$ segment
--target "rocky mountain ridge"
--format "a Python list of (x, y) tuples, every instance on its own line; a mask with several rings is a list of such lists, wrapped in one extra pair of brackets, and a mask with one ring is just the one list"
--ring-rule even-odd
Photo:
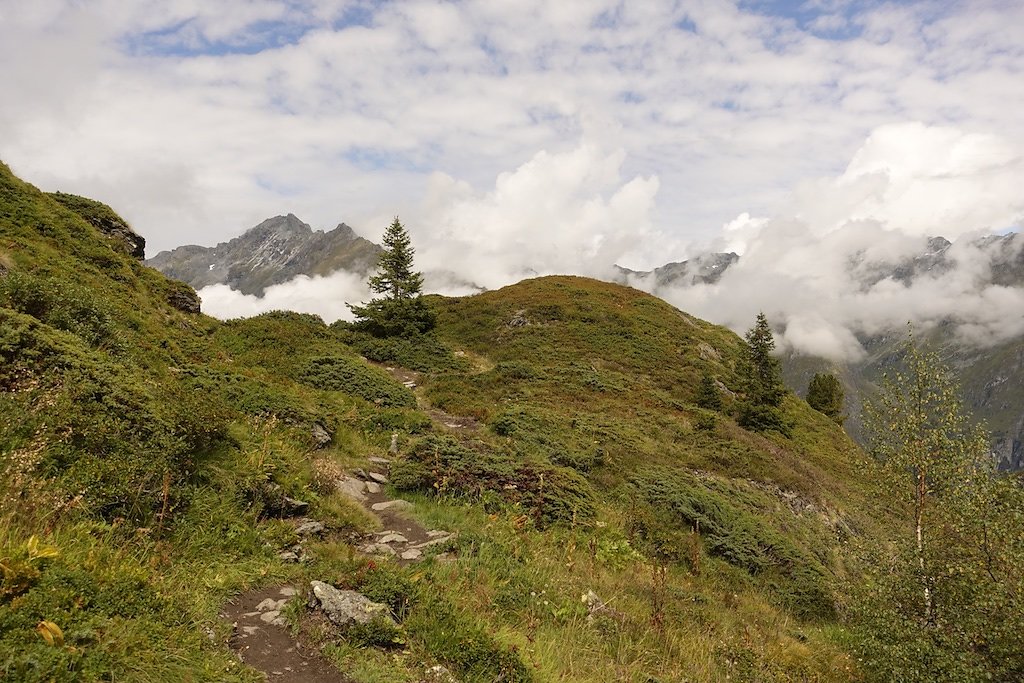
[(286, 282), (299, 275), (327, 275), (340, 269), (366, 275), (375, 267), (380, 250), (379, 246), (357, 235), (353, 229), (344, 223), (327, 232), (313, 229), (293, 214), (269, 218), (237, 237), (212, 247), (189, 245), (162, 252), (147, 260), (146, 264), (175, 279), (182, 280), (197, 289), (216, 284), (225, 284), (245, 294), (262, 295), (267, 287)]

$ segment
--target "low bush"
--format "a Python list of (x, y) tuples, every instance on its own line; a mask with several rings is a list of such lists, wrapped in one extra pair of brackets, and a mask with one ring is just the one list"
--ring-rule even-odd
[(768, 514), (762, 514), (758, 507), (766, 502), (759, 493), (709, 477), (702, 477), (684, 472), (657, 469), (641, 473), (631, 480), (640, 498), (651, 506), (633, 520), (637, 531), (650, 550), (677, 562), (687, 560), (688, 545), (686, 535), (690, 529), (698, 529), (710, 554), (765, 580), (785, 605), (801, 618), (834, 618), (834, 602), (828, 589), (826, 571), (812, 553), (798, 546), (791, 538), (792, 530), (787, 534), (775, 529)]
[(112, 344), (116, 340), (116, 331), (111, 311), (96, 298), (90, 290), (54, 277), (41, 276), (15, 271), (0, 280), (0, 305), (31, 316), (53, 327), (76, 334), (92, 347)]
[(417, 609), (406, 622), (406, 627), (410, 635), (418, 639), (429, 653), (454, 671), (460, 680), (469, 683), (492, 683), (496, 681), (511, 683), (527, 683), (533, 680), (532, 674), (513, 648), (502, 646), (482, 628), (465, 617), (460, 618), (451, 608), (438, 599)]
[(364, 399), (372, 403), (388, 407), (416, 407), (415, 396), (383, 370), (366, 365), (358, 360), (339, 356), (321, 356), (310, 359), (298, 374), (298, 381), (317, 389), (344, 392)]
[(378, 337), (354, 329), (350, 323), (340, 321), (332, 324), (331, 328), (338, 340), (350, 346), (367, 359), (381, 363), (387, 363), (422, 372), (456, 371), (468, 369), (469, 363), (463, 359), (455, 356), (434, 334), (418, 334), (400, 337)]
[(586, 480), (573, 470), (539, 462), (521, 460), (508, 453), (499, 453), (476, 443), (472, 449), (446, 436), (429, 436), (417, 443), (409, 454), (392, 464), (391, 481), (398, 488), (436, 494), (479, 498), (488, 492), (495, 493), (504, 504), (517, 506), (534, 517), (541, 526), (592, 518), (595, 512), (593, 491)]

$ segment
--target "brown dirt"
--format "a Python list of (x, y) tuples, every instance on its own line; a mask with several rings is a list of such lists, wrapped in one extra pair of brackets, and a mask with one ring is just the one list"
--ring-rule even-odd
[(287, 587), (278, 586), (243, 593), (225, 605), (221, 615), (236, 625), (230, 644), (245, 664), (265, 673), (271, 683), (353, 683), (350, 679), (339, 672), (316, 651), (304, 646), (294, 638), (285, 626), (268, 623), (260, 617), (267, 615), (267, 611), (256, 608), (266, 600), (288, 599)]

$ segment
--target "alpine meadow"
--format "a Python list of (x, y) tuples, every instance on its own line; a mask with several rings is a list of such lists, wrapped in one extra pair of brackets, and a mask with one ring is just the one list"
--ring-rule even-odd
[[(763, 352), (771, 334), (760, 319), (745, 340), (636, 290), (579, 277), (546, 277), (466, 298), (423, 297), (434, 330), (400, 325), (401, 335), (284, 311), (222, 323), (200, 314), (193, 291), (140, 264), (126, 246), (127, 224), (106, 206), (81, 198), (41, 193), (3, 169), (0, 299), (3, 336), (2, 669), (8, 680), (258, 680), (261, 675), (232, 655), (232, 624), (218, 615), (233, 595), (270, 586), (296, 587), (280, 611), (287, 636), (355, 681), (416, 681), (438, 664), (459, 680), (805, 681), (899, 680), (1013, 680), (1020, 669), (1019, 538), (1020, 488), (951, 463), (933, 478), (903, 445), (925, 443), (930, 460), (969, 448), (945, 405), (951, 391), (910, 358), (916, 390), (937, 396), (907, 416), (942, 435), (931, 438), (893, 429), (878, 460), (863, 453), (834, 421), (781, 388)], [(414, 563), (373, 544), (386, 524), (350, 487), (376, 471), (388, 496), (411, 503), (404, 514), (426, 529), (444, 529), (443, 543), (426, 546)], [(311, 580), (358, 592), (388, 607), (388, 629), (337, 625), (306, 605)], [(885, 616), (862, 588), (866, 580), (904, 592), (914, 609)], [(885, 466), (925, 477), (928, 501), (891, 489)], [(931, 557), (949, 533), (963, 549), (939, 568)], [(981, 620), (966, 640), (950, 630), (953, 618)], [(771, 407), (771, 418), (739, 426), (754, 405)], [(912, 541), (925, 505), (925, 546)], [(907, 563), (882, 561), (903, 546)], [(875, 651), (894, 634), (908, 639)]]
[(671, 2), (426, 0), (0, 1), (0, 681), (15, 683), (1018, 683), (1024, 680), (1024, 111), (1024, 3), (1007, 0), (680, 0)]

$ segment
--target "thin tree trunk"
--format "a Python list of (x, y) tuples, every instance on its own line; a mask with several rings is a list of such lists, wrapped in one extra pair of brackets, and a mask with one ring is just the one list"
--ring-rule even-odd
[(925, 623), (933, 623), (933, 601), (932, 594), (925, 572), (925, 567), (923, 533), (923, 514), (926, 492), (926, 469), (920, 466), (917, 477), (917, 491), (915, 511), (916, 538), (918, 561), (924, 583), (924, 593)]

